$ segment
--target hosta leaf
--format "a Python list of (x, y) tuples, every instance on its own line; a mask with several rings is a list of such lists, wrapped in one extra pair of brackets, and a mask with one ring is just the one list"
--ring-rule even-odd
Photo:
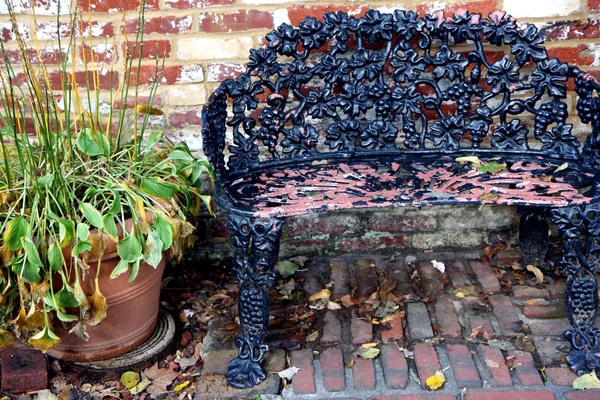
[(52, 270), (57, 271), (61, 271), (64, 261), (62, 252), (58, 243), (54, 241), (50, 246), (48, 250), (48, 261), (50, 266)]
[(3, 240), (7, 245), (9, 249), (14, 251), (22, 248), (22, 243), (21, 239), (26, 236), (29, 229), (28, 223), (23, 216), (14, 219), (8, 222), (3, 236)]
[(4, 348), (9, 346), (13, 344), (14, 342), (14, 336), (8, 331), (4, 329), (0, 329), (0, 348)]
[(146, 193), (152, 196), (156, 196), (168, 200), (170, 200), (174, 194), (175, 194), (179, 191), (178, 187), (172, 184), (160, 181), (155, 178), (142, 178), (140, 189)]
[(142, 246), (134, 234), (130, 234), (125, 238), (120, 241), (117, 245), (117, 250), (118, 254), (122, 260), (129, 262), (133, 262), (139, 259), (142, 255)]
[(137, 276), (139, 272), (140, 262), (140, 260), (138, 260), (132, 263), (131, 264), (131, 270), (130, 275), (128, 279), (128, 283), (130, 283), (134, 281)]
[(65, 219), (60, 218), (58, 219), (59, 225), (59, 235), (60, 243), (62, 247), (66, 247), (72, 243), (75, 237), (75, 225), (73, 221)]
[(81, 240), (87, 240), (89, 236), (90, 232), (89, 233), (90, 228), (88, 224), (82, 223), (78, 223), (77, 226), (77, 237)]
[(115, 279), (127, 271), (129, 267), (129, 263), (128, 262), (124, 260), (120, 260), (120, 261), (111, 273), (110, 278), (111, 280)]
[(54, 295), (54, 300), (57, 307), (64, 308), (77, 307), (80, 303), (76, 299), (73, 293), (73, 289), (67, 285), (63, 283), (62, 289)]
[(98, 278), (95, 278), (95, 288), (94, 293), (90, 296), (88, 296), (88, 301), (91, 307), (90, 312), (91, 310), (90, 318), (85, 321), (89, 324), (93, 326), (97, 325), (105, 319), (107, 314), (108, 305), (105, 297), (100, 291), (99, 287)]
[(119, 240), (118, 239), (118, 230), (113, 216), (109, 214), (102, 216), (103, 224), (104, 228), (109, 237), (115, 241)]
[(90, 156), (97, 156), (103, 154), (107, 154), (109, 150), (109, 145), (108, 141), (104, 135), (100, 132), (96, 132), (89, 128), (83, 128), (79, 133), (76, 139), (75, 143), (78, 149), (82, 152)]
[(163, 244), (158, 233), (154, 230), (150, 229), (145, 245), (143, 257), (144, 261), (152, 266), (152, 267), (157, 268), (162, 258), (162, 252)]
[(193, 156), (189, 153), (182, 150), (173, 150), (169, 155), (167, 160), (183, 161), (184, 163), (189, 164), (193, 162), (194, 160)]
[(76, 244), (73, 248), (72, 253), (73, 256), (77, 256), (81, 254), (86, 251), (90, 251), (92, 248), (92, 244), (88, 241), (81, 241)]
[(58, 344), (62, 340), (47, 326), (37, 334), (30, 338), (27, 342), (35, 348), (45, 353), (45, 352), (53, 347)]
[(172, 246), (173, 240), (173, 230), (171, 226), (165, 218), (160, 215), (156, 215), (154, 225), (152, 227), (158, 234), (159, 238), (163, 245), (162, 250), (166, 250)]
[(24, 249), (28, 261), (32, 264), (37, 267), (42, 267), (43, 265), (36, 245), (34, 244), (31, 236), (27, 235), (21, 239), (22, 241), (22, 245)]
[(40, 271), (40, 267), (34, 265), (30, 263), (24, 254), (12, 259), (12, 263), (11, 268), (13, 272), (14, 272), (26, 282), (31, 283), (36, 283), (41, 280)]
[(80, 205), (80, 209), (85, 217), (86, 217), (93, 226), (99, 229), (103, 227), (102, 215), (92, 204), (88, 203), (83, 203)]

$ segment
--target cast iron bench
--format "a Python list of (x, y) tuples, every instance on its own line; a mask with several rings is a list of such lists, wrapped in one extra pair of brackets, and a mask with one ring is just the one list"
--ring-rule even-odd
[[(341, 12), (325, 14), (321, 21), (309, 16), (296, 28), (285, 23), (267, 35), (265, 47), (251, 51), (246, 72), (234, 79), (225, 80), (211, 96), (203, 111), (204, 150), (217, 175), (216, 199), (221, 208), (229, 212), (229, 227), (235, 251), (235, 271), (239, 286), (239, 308), (242, 336), (235, 340), (240, 354), (229, 364), (228, 383), (236, 388), (251, 387), (265, 378), (260, 363), (268, 347), (262, 342), (268, 323), (268, 287), (274, 282), (281, 230), (286, 217), (315, 212), (372, 207), (421, 207), (442, 204), (489, 204), (518, 206), (521, 216), (520, 237), (522, 250), (528, 263), (543, 262), (548, 243), (548, 216), (564, 238), (564, 255), (559, 270), (568, 276), (566, 301), (571, 328), (564, 332), (572, 347), (567, 361), (578, 374), (600, 369), (598, 348), (600, 331), (594, 327), (598, 302), (596, 272), (598, 265), (600, 223), (600, 194), (596, 194), (600, 161), (600, 106), (599, 83), (576, 67), (549, 57), (535, 25), (518, 28), (513, 18), (500, 11), (486, 17), (465, 12), (447, 19), (440, 13), (422, 18), (413, 12), (397, 11), (387, 15), (371, 9), (364, 17), (356, 18)], [(573, 134), (568, 118), (567, 81), (573, 79), (577, 97), (577, 110), (582, 123), (593, 125), (590, 133), (582, 144)]]

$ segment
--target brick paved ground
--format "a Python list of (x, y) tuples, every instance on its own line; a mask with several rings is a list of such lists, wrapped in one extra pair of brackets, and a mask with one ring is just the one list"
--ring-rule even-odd
[[(288, 346), (287, 365), (302, 368), (292, 381), (276, 390), (270, 389), (270, 394), (287, 399), (366, 399), (441, 400), (460, 399), (473, 400), (600, 399), (600, 390), (580, 392), (570, 388), (576, 376), (563, 364), (570, 345), (562, 339), (563, 330), (568, 326), (563, 301), (565, 279), (546, 277), (544, 283), (536, 286), (532, 273), (513, 270), (510, 266), (520, 255), (510, 250), (501, 252), (490, 261), (480, 256), (479, 252), (405, 254), (401, 257), (369, 255), (314, 258), (304, 274), (305, 295), (312, 294), (326, 286), (331, 288), (333, 300), (348, 294), (367, 297), (387, 278), (394, 280), (396, 285), (392, 292), (397, 298), (401, 296), (400, 309), (404, 314), (385, 324), (372, 324), (371, 319), (361, 318), (356, 306), (334, 310), (315, 310), (316, 324), (312, 327), (319, 332), (317, 340)], [(373, 360), (366, 360), (354, 355), (359, 344), (377, 341), (381, 354)], [(441, 390), (430, 392), (425, 385), (425, 379), (443, 368), (447, 381)], [(431, 266), (434, 259), (445, 263), (447, 270), (443, 275)], [(197, 399), (210, 397), (211, 393), (196, 393)], [(224, 392), (213, 386), (213, 394)]]

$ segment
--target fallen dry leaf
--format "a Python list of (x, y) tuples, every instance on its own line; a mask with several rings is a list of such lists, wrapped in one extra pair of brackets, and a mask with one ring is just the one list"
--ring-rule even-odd
[(479, 334), (482, 330), (483, 328), (483, 324), (472, 329), (472, 331), (470, 335), (471, 339), (476, 339)]
[(585, 374), (575, 379), (573, 383), (573, 388), (580, 390), (600, 388), (600, 381), (594, 371), (593, 371), (588, 374)]
[(364, 348), (372, 348), (377, 346), (378, 342), (371, 342), (362, 344), (361, 343), (361, 347)]
[(521, 265), (520, 263), (515, 261), (515, 262), (512, 263), (511, 268), (516, 271), (519, 271), (524, 269)]
[(322, 289), (322, 290), (316, 293), (315, 293), (308, 298), (309, 302), (314, 302), (320, 300), (327, 300), (329, 299), (331, 295), (331, 291), (328, 289)]
[(342, 305), (347, 308), (356, 305), (359, 301), (359, 300), (352, 297), (353, 296), (348, 295), (344, 295), (341, 299)]
[(500, 365), (496, 362), (495, 361), (486, 359), (486, 364), (491, 368), (498, 368), (499, 366)]
[(307, 334), (306, 340), (307, 342), (311, 342), (315, 341), (318, 337), (319, 331), (318, 333), (318, 330), (313, 332), (308, 335)]
[(300, 369), (294, 366), (293, 366), (276, 373), (279, 375), (280, 378), (284, 379), (291, 380), (292, 378)]
[(342, 308), (339, 304), (332, 301), (328, 301), (326, 307), (327, 309), (332, 310), (338, 310)]
[(536, 278), (536, 284), (539, 284), (543, 282), (544, 278), (544, 276), (540, 269), (535, 266), (531, 265), (527, 265), (527, 267), (526, 267), (528, 271), (533, 272)]
[(352, 368), (355, 364), (355, 360), (354, 359), (350, 361), (347, 366), (348, 368)]
[(179, 373), (169, 368), (159, 368), (157, 363), (142, 372), (143, 376), (151, 381), (151, 383), (146, 390), (148, 393), (156, 395), (167, 391), (167, 388), (179, 374)]
[(367, 347), (361, 347), (354, 353), (358, 356), (359, 356), (364, 359), (372, 359), (376, 357), (380, 354), (380, 350), (378, 348), (374, 347), (370, 347), (366, 348)]
[(436, 390), (442, 387), (446, 380), (443, 371), (436, 371), (436, 373), (426, 379), (426, 384), (430, 389), (431, 390)]
[(433, 267), (441, 273), (445, 273), (445, 265), (443, 262), (439, 262), (435, 260), (432, 260), (431, 262)]

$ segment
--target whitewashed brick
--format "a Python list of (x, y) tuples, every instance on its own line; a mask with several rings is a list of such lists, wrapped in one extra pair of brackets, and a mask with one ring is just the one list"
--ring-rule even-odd
[[(1, 34), (0, 39), (6, 37), (7, 39), (14, 40), (17, 38), (12, 28), (12, 24), (9, 22), (0, 22), (0, 32)], [(18, 22), (17, 27), (18, 31), (24, 40), (30, 40), (30, 33), (29, 24), (25, 22)]]
[(177, 82), (178, 83), (198, 83), (203, 82), (204, 78), (204, 74), (202, 65), (198, 64), (188, 65), (182, 67), (181, 75)]
[(254, 42), (252, 38), (248, 37), (238, 37), (229, 39), (211, 38), (186, 38), (179, 40), (178, 45), (177, 58), (180, 60), (211, 60), (220, 59), (243, 58), (247, 57), (250, 49), (254, 47)]
[(167, 92), (168, 104), (172, 106), (187, 106), (200, 105), (206, 103), (206, 92), (204, 86), (200, 85), (189, 84), (187, 85), (175, 86), (169, 87)]
[(542, 17), (566, 16), (572, 13), (580, 10), (579, 0), (504, 0), (503, 8), (507, 13), (516, 18), (521, 18), (525, 17), (529, 18)]
[(286, 9), (279, 9), (272, 12), (273, 20), (273, 24), (276, 28), (277, 27), (284, 23), (291, 24), (289, 17), (288, 10)]
[[(35, 3), (35, 11), (36, 15), (65, 15), (70, 13), (71, 7), (71, 2), (63, 0), (54, 0), (36, 1), (38, 2), (27, 0), (13, 0), (13, 11), (17, 14), (23, 14), (32, 15), (32, 3)], [(7, 1), (0, 1), (0, 14), (8, 14), (8, 10)]]
[(176, 143), (183, 142), (187, 144), (191, 151), (203, 155), (202, 150), (202, 138), (201, 133), (196, 130), (191, 131), (181, 130), (165, 132), (167, 136)]

